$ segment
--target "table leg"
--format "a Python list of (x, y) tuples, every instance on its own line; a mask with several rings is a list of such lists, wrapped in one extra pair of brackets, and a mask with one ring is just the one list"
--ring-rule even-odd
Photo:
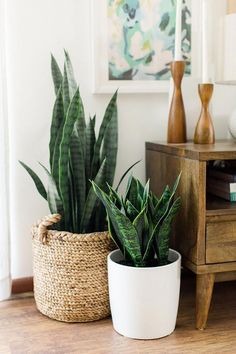
[(214, 284), (215, 278), (215, 274), (211, 273), (207, 274), (197, 274), (196, 293), (196, 328), (201, 330), (205, 329), (208, 317), (209, 310), (211, 302), (212, 295)]

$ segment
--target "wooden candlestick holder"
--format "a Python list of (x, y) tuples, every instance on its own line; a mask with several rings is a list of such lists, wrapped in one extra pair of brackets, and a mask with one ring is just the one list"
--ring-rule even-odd
[(187, 139), (186, 136), (186, 122), (184, 105), (181, 88), (181, 85), (184, 74), (185, 68), (185, 61), (173, 61), (171, 64), (171, 73), (173, 78), (174, 84), (174, 90), (170, 110), (169, 114), (167, 142), (170, 143), (185, 143)]
[(214, 129), (211, 117), (209, 110), (209, 104), (213, 93), (214, 85), (212, 84), (199, 84), (198, 88), (199, 94), (202, 104), (202, 108), (201, 112), (196, 128), (194, 138), (194, 143), (197, 144), (214, 144), (215, 142), (215, 136)]

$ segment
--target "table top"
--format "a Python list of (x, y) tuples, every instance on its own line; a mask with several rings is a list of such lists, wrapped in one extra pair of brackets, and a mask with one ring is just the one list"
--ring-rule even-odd
[(214, 144), (195, 144), (192, 142), (183, 143), (179, 144), (169, 144), (165, 142), (146, 142), (146, 149), (149, 150), (157, 151), (177, 156), (197, 160), (203, 161), (216, 160), (236, 160), (236, 141), (232, 140), (219, 140)]

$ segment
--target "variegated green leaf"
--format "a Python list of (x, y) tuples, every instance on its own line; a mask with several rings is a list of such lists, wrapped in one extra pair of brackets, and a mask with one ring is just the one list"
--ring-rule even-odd
[(56, 184), (52, 176), (46, 167), (44, 166), (40, 163), (40, 164), (45, 171), (48, 177), (48, 193), (47, 191), (48, 198), (48, 202), (51, 214), (59, 214), (63, 216), (64, 214), (63, 205), (57, 189)]
[(89, 122), (86, 127), (86, 170), (86, 177), (88, 181), (91, 177), (91, 168), (94, 151), (95, 141), (96, 143), (95, 128), (95, 122), (96, 120), (95, 115), (93, 119), (91, 119), (90, 117)]
[(123, 214), (121, 212), (109, 199), (106, 193), (104, 193), (93, 181), (92, 183), (93, 187), (96, 194), (103, 203), (106, 210), (111, 223), (113, 227), (117, 237), (122, 244), (123, 244), (125, 249), (128, 253), (132, 260), (135, 266), (143, 266), (141, 250), (138, 235), (136, 230), (134, 226), (128, 218)]
[(116, 104), (117, 98), (117, 91), (116, 91), (109, 103), (105, 112), (105, 114), (102, 123), (100, 127), (98, 138), (95, 145), (94, 150), (94, 154), (92, 164), (92, 178), (94, 178), (96, 174), (100, 159), (100, 152), (106, 129), (110, 122), (113, 116), (114, 112), (116, 112), (117, 106), (117, 102)]
[(63, 127), (62, 137), (60, 145), (59, 154), (59, 185), (60, 193), (63, 203), (65, 214), (65, 223), (69, 228), (71, 210), (70, 210), (68, 182), (69, 155), (70, 149), (71, 138), (75, 123), (79, 113), (80, 107), (80, 94), (78, 88), (70, 104), (66, 117), (65, 123)]
[(24, 163), (21, 161), (18, 162), (25, 168), (25, 169), (31, 177), (34, 182), (35, 185), (38, 191), (42, 197), (46, 200), (47, 200), (47, 193), (45, 188), (42, 182), (35, 172), (28, 166)]
[[(97, 195), (94, 191), (93, 187), (91, 184), (87, 197), (81, 220), (81, 231), (84, 232), (88, 232), (91, 220), (94, 215), (99, 210), (96, 210), (96, 205), (98, 201)], [(104, 177), (106, 166), (106, 160), (104, 160), (95, 178), (95, 183), (101, 187), (105, 185)]]
[(113, 112), (112, 117), (106, 128), (104, 135), (102, 153), (102, 161), (105, 157), (107, 161), (106, 170), (106, 177), (105, 179), (108, 184), (111, 185), (113, 184), (116, 166), (117, 155), (118, 145), (118, 131), (117, 110), (117, 106), (115, 105)]
[(57, 97), (54, 105), (52, 119), (50, 133), (50, 141), (49, 145), (50, 159), (50, 166), (52, 172), (53, 166), (53, 160), (55, 145), (58, 133), (62, 124), (63, 124), (64, 118), (63, 100), (62, 95), (62, 88), (60, 87), (58, 91)]
[(154, 218), (154, 222), (156, 225), (153, 230), (153, 232), (149, 239), (145, 253), (143, 259), (145, 262), (148, 258), (154, 243), (154, 239), (158, 233), (163, 221), (166, 217), (168, 215), (169, 209), (172, 203), (179, 183), (180, 177), (182, 175), (179, 175), (175, 183), (172, 191), (170, 197), (169, 196), (169, 192), (168, 188), (166, 189), (168, 198), (166, 197), (167, 198), (167, 202), (164, 205), (162, 213), (158, 219), (156, 218)]
[(58, 65), (56, 60), (52, 54), (51, 57), (51, 70), (54, 86), (55, 93), (57, 96), (58, 92), (58, 91), (62, 83), (62, 74), (60, 69)]
[(180, 198), (177, 198), (174, 202), (162, 224), (156, 238), (156, 242), (157, 246), (156, 249), (158, 260), (160, 265), (164, 265), (168, 263), (169, 245), (171, 226), (174, 218), (180, 207)]
[(77, 84), (74, 75), (74, 73), (70, 58), (68, 53), (65, 49), (64, 51), (65, 57), (65, 67), (66, 69), (68, 82), (69, 90), (70, 99), (72, 99), (77, 89)]
[(69, 86), (69, 82), (66, 67), (66, 65), (64, 65), (64, 71), (62, 85), (63, 102), (64, 110), (64, 114), (67, 115), (67, 112), (70, 104), (71, 98), (71, 91)]
[(85, 164), (83, 148), (80, 139), (74, 130), (71, 137), (70, 147), (71, 163), (72, 171), (73, 169), (75, 188), (75, 197), (77, 202), (77, 206), (78, 228), (80, 228), (81, 219), (83, 212), (85, 204), (86, 196), (86, 187)]

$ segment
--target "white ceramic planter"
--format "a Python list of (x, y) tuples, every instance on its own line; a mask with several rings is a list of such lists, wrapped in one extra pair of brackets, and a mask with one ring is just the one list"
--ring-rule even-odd
[(171, 334), (175, 328), (178, 309), (180, 285), (181, 263), (181, 257), (179, 253), (173, 250), (169, 251), (169, 259), (171, 263), (165, 266), (146, 268), (138, 268), (121, 265), (118, 262), (124, 258), (119, 250), (115, 250), (108, 255), (108, 269), (109, 293), (112, 318), (114, 329), (119, 333), (127, 337), (138, 339), (157, 339)]

